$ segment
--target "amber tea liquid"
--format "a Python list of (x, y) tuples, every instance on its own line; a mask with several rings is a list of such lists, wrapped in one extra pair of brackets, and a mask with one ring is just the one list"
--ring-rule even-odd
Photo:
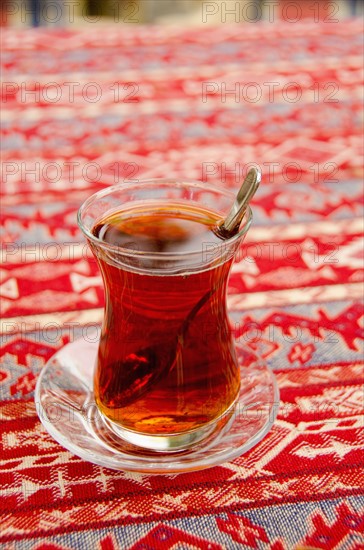
[[(148, 435), (181, 434), (198, 429), (218, 419), (232, 406), (239, 392), (240, 381), (239, 370), (226, 310), (226, 286), (233, 257), (213, 260), (213, 251), (225, 244), (211, 230), (221, 218), (215, 212), (186, 204), (171, 204), (136, 206), (111, 213), (94, 225), (92, 232), (97, 239), (121, 249), (97, 250), (94, 244), (90, 243), (99, 262), (106, 290), (105, 314), (94, 381), (95, 397), (98, 407), (106, 417), (124, 429)], [(200, 263), (187, 264), (193, 250)]]

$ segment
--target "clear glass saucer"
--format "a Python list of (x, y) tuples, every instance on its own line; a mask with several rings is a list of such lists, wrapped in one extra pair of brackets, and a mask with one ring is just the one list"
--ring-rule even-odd
[(279, 393), (274, 375), (264, 362), (257, 361), (247, 367), (243, 365), (243, 348), (237, 343), (238, 358), (241, 364), (241, 392), (234, 406), (229, 412), (229, 418), (220, 424), (205, 439), (182, 451), (153, 451), (136, 446), (121, 439), (109, 428), (96, 407), (93, 397), (93, 372), (98, 346), (96, 330), (95, 335), (91, 335), (89, 330), (87, 341), (80, 339), (66, 345), (49, 360), (43, 369), (37, 383), (35, 394), (35, 401), (39, 418), (50, 435), (65, 448), (85, 460), (111, 469), (153, 474), (181, 473), (212, 467), (240, 456), (258, 443), (269, 431), (276, 417), (279, 405)]

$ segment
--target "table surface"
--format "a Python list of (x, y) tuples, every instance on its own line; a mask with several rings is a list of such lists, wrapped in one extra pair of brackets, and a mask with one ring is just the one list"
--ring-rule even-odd
[[(270, 548), (274, 550), (309, 548), (363, 549), (362, 443), (362, 315), (361, 126), (361, 20), (340, 23), (281, 23), (194, 29), (131, 26), (74, 30), (3, 30), (3, 152), (1, 310), (2, 343), (0, 377), (1, 399), (1, 547), (8, 549), (62, 548), (139, 549), (199, 548), (203, 549)], [(240, 262), (233, 268), (229, 289), (229, 308), (241, 338), (245, 338), (247, 359), (262, 356), (276, 373), (282, 399), (276, 424), (260, 444), (233, 461), (201, 472), (156, 476), (114, 471), (83, 461), (57, 444), (39, 423), (33, 398), (35, 383), (46, 361), (64, 344), (84, 334), (85, 327), (102, 320), (103, 292), (96, 262), (86, 254), (75, 216), (77, 208), (90, 193), (129, 178), (186, 177), (234, 187), (252, 160), (261, 166), (264, 179), (254, 203), (254, 221)], [(246, 332), (252, 321), (258, 328), (258, 339)]]

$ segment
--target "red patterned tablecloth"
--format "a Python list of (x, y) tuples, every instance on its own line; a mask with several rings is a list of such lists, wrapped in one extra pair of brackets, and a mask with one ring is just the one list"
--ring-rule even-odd
[[(180, 30), (157, 27), (88, 27), (84, 30), (8, 30), (3, 31), (2, 141), (3, 153), (1, 305), (2, 360), (0, 372), (1, 404), (1, 549), (205, 549), (269, 548), (273, 550), (308, 548), (357, 550), (364, 548), (363, 477), (362, 307), (363, 275), (361, 200), (361, 145), (362, 21), (355, 20), (342, 23), (283, 23)], [(103, 292), (95, 261), (86, 254), (75, 216), (78, 206), (92, 192), (128, 178), (189, 177), (235, 187), (251, 161), (260, 164), (265, 179), (254, 202), (255, 220), (239, 263), (234, 267), (230, 282), (229, 307), (240, 337), (245, 338), (247, 358), (259, 353), (276, 372), (281, 398), (278, 420), (263, 441), (239, 459), (201, 472), (164, 476), (117, 472), (83, 461), (57, 444), (46, 432), (37, 418), (33, 396), (36, 380), (46, 361), (62, 346), (102, 320)], [(257, 329), (257, 339), (247, 332), (252, 322)]]

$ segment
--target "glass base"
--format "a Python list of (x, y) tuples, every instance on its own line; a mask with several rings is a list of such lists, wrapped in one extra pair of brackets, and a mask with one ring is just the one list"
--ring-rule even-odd
[(193, 445), (204, 439), (216, 429), (220, 429), (231, 420), (235, 406), (235, 401), (232, 406), (219, 418), (198, 429), (192, 430), (188, 432), (175, 434), (158, 435), (153, 435), (138, 433), (124, 428), (103, 416), (101, 416), (106, 426), (118, 436), (132, 444), (146, 449), (150, 449), (156, 451), (173, 452), (188, 449)]
[(96, 464), (114, 469), (146, 473), (178, 473), (208, 468), (233, 459), (247, 451), (261, 440), (273, 425), (279, 406), (279, 394), (274, 375), (266, 365), (258, 361), (248, 366), (243, 365), (243, 350), (237, 344), (237, 352), (241, 367), (241, 391), (234, 405), (216, 422), (194, 432), (173, 438), (159, 437), (157, 444), (154, 436), (141, 435), (122, 429), (100, 414), (93, 397), (93, 373), (98, 347), (97, 339), (88, 334), (89, 342), (81, 339), (67, 345), (56, 353), (46, 364), (38, 380), (35, 393), (35, 399), (38, 415), (43, 425), (56, 441), (79, 457)]

